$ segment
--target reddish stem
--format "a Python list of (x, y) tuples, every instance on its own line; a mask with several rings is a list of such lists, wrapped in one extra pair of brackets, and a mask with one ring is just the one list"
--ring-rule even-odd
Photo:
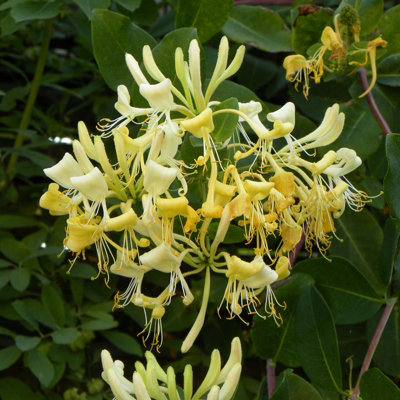
[(300, 240), (297, 244), (293, 252), (289, 255), (290, 266), (292, 269), (296, 261), (298, 255), (304, 244), (305, 240), (305, 227), (303, 227), (303, 230), (302, 235)]
[[(381, 113), (377, 105), (374, 97), (372, 91), (366, 95), (366, 99), (368, 103), (370, 109), (375, 118), (380, 126), (382, 130), (384, 135), (388, 135), (392, 132), (388, 124)], [(366, 72), (364, 68), (360, 68), (358, 72), (362, 86), (366, 91), (369, 87), (369, 84)]]
[(373, 337), (371, 341), (363, 362), (354, 390), (353, 389), (351, 400), (357, 400), (358, 396), (360, 392), (360, 382), (363, 374), (368, 370), (374, 354), (383, 332), (394, 306), (397, 300), (393, 300), (386, 305), (382, 315), (377, 326)]
[(267, 380), (268, 394), (268, 398), (269, 400), (272, 396), (275, 390), (275, 365), (272, 359), (268, 359), (267, 362)]
[(243, 5), (291, 5), (293, 2), (293, 0), (238, 0), (234, 2), (234, 6)]

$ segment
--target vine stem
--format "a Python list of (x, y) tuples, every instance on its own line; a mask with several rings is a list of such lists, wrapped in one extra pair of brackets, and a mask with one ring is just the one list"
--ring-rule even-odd
[(267, 371), (267, 380), (268, 394), (268, 398), (269, 400), (272, 396), (275, 390), (275, 364), (272, 359), (268, 359), (266, 367)]
[[(392, 132), (387, 122), (384, 118), (379, 109), (377, 105), (374, 97), (372, 91), (366, 95), (366, 99), (369, 107), (372, 113), (380, 126), (382, 130), (384, 135), (388, 135)], [(358, 72), (362, 86), (366, 91), (369, 87), (369, 83), (367, 77), (366, 71), (364, 68), (360, 68)]]
[(368, 370), (374, 354), (383, 332), (392, 311), (396, 302), (396, 299), (391, 299), (386, 305), (382, 315), (377, 326), (374, 334), (362, 364), (360, 372), (357, 379), (356, 385), (352, 393), (351, 400), (357, 400), (358, 396), (360, 392), (360, 382), (363, 374)]
[(238, 0), (234, 2), (234, 6), (243, 5), (291, 5), (293, 2), (293, 0)]
[[(29, 125), (33, 109), (37, 96), (46, 61), (48, 51), (52, 32), (53, 18), (46, 21), (43, 32), (43, 37), (40, 52), (32, 82), (31, 82), (28, 99), (19, 125), (19, 130), (25, 130)], [(7, 168), (7, 173), (11, 176), (14, 172), (15, 167), (18, 157), (17, 153), (12, 153)], [(19, 131), (17, 134), (14, 144), (14, 148), (17, 148), (21, 146), (24, 140), (24, 135)]]

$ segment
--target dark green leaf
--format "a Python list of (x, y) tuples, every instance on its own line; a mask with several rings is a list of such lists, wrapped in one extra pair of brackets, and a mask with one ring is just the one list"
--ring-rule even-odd
[(18, 379), (14, 378), (2, 378), (0, 381), (0, 396), (2, 400), (14, 400), (21, 399), (32, 400), (36, 400), (39, 398), (35, 394), (25, 383)]
[(400, 399), (400, 390), (398, 386), (391, 380), (386, 376), (377, 368), (373, 368), (363, 373), (360, 384), (360, 394), (363, 400), (391, 400)]
[(58, 292), (54, 287), (48, 285), (43, 287), (41, 295), (42, 299), (42, 303), (47, 310), (54, 318), (58, 325), (62, 327), (65, 323), (65, 316), (64, 303), (61, 297)]
[(314, 44), (320, 42), (320, 37), (322, 32), (325, 27), (331, 25), (333, 13), (332, 10), (325, 8), (320, 8), (314, 12), (304, 15), (299, 15), (296, 19), (293, 25), (292, 40), (293, 48), (296, 53), (306, 55), (306, 52), (309, 47)]
[(15, 363), (19, 358), (21, 354), (21, 351), (14, 345), (7, 347), (0, 350), (0, 371), (7, 369), (9, 367)]
[(28, 301), (24, 300), (17, 300), (12, 303), (13, 307), (18, 314), (27, 322), (33, 327), (37, 329), (38, 327), (38, 323), (31, 313), (29, 311), (26, 306)]
[(17, 267), (11, 272), (10, 279), (12, 285), (17, 291), (21, 292), (25, 290), (29, 285), (30, 279), (30, 272), (27, 268)]
[(73, 0), (81, 9), (90, 20), (92, 15), (93, 10), (97, 8), (101, 9), (105, 9), (109, 7), (111, 2), (111, 0)]
[(117, 331), (109, 331), (101, 333), (107, 339), (114, 345), (120, 349), (125, 353), (140, 357), (142, 357), (143, 353), (140, 345), (135, 338), (125, 333)]
[(287, 366), (296, 367), (301, 365), (296, 347), (296, 341), (295, 318), (297, 305), (300, 294), (304, 288), (312, 283), (312, 279), (308, 275), (300, 274), (296, 274), (289, 279), (284, 285), (275, 290), (275, 294), (280, 304), (286, 304), (286, 309), (278, 309), (283, 319), (283, 324), (278, 327), (272, 318), (263, 319), (257, 316), (254, 321), (254, 327), (252, 331), (252, 338), (257, 355), (264, 359), (272, 359), (275, 363), (279, 361)]
[[(385, 373), (392, 376), (400, 376), (400, 334), (399, 336), (400, 328), (400, 310), (397, 304), (393, 309), (377, 346), (373, 359), (375, 364)], [(367, 322), (367, 332), (369, 340), (371, 340), (381, 317), (382, 313), (378, 313)]]
[(395, 54), (385, 58), (378, 66), (378, 82), (385, 85), (389, 86), (398, 87), (400, 86), (400, 54)]
[[(230, 113), (224, 113), (216, 115), (213, 119), (215, 128), (211, 134), (214, 142), (219, 142), (223, 143), (232, 136), (237, 126), (238, 120), (238, 115)], [(232, 109), (239, 110), (238, 100), (235, 98), (229, 98), (218, 105), (214, 109), (214, 111), (225, 109)]]
[(0, 249), (3, 254), (8, 258), (13, 261), (17, 263), (21, 262), (29, 253), (27, 246), (21, 242), (11, 238), (6, 238), (0, 241)]
[(193, 27), (197, 28), (198, 35), (201, 42), (205, 42), (219, 31), (226, 21), (232, 8), (233, 0), (178, 0), (178, 4), (176, 18), (175, 22), (176, 28), (187, 27)]
[(47, 19), (55, 17), (58, 13), (58, 6), (57, 2), (53, 1), (28, 1), (15, 5), (11, 10), (11, 15), (17, 23), (24, 21), (28, 21), (40, 19)]
[(141, 1), (142, 0), (116, 0), (117, 3), (129, 11), (134, 11), (138, 8), (140, 7)]
[(48, 386), (52, 380), (54, 376), (54, 368), (52, 364), (47, 357), (47, 356), (38, 350), (34, 349), (29, 351), (26, 358), (26, 363), (28, 367), (31, 371), (38, 379), (44, 387)]
[(38, 222), (34, 219), (30, 217), (21, 215), (7, 214), (2, 214), (4, 215), (0, 215), (0, 228), (5, 229), (9, 229), (26, 227), (30, 227), (38, 225)]
[(131, 22), (128, 17), (106, 10), (102, 10), (98, 9), (93, 12), (92, 21), (92, 38), (94, 55), (102, 75), (108, 85), (115, 90), (117, 86), (123, 84), (129, 88), (132, 85), (133, 79), (125, 63), (125, 53), (131, 53), (140, 64), (142, 57), (142, 47), (147, 44), (152, 47), (156, 44), (155, 40), (146, 32)]
[(333, 257), (330, 262), (324, 258), (308, 259), (296, 264), (295, 272), (306, 273), (312, 276), (316, 285), (326, 300), (337, 324), (347, 324), (360, 322), (366, 320), (377, 312), (384, 300), (378, 298), (375, 292), (361, 273), (346, 260), (341, 258)]
[(389, 165), (388, 171), (384, 181), (384, 188), (386, 201), (396, 217), (396, 218), (400, 220), (400, 134), (391, 134), (386, 137), (386, 152)]
[(39, 344), (41, 340), (40, 338), (35, 336), (31, 337), (19, 335), (18, 334), (15, 338), (16, 345), (21, 351), (25, 351), (30, 350), (34, 348)]
[(382, 17), (384, 8), (384, 0), (359, 0), (358, 11), (361, 23), (361, 35), (365, 35), (371, 33), (377, 26), (381, 17)]
[(60, 344), (69, 344), (76, 340), (78, 336), (78, 331), (76, 328), (70, 327), (71, 328), (66, 328), (58, 330), (59, 331), (54, 331), (51, 335), (55, 343)]
[(257, 46), (259, 49), (270, 52), (291, 51), (291, 34), (280, 15), (270, 10), (259, 7), (251, 6), (237, 6), (232, 9), (231, 14), (222, 30), (229, 38), (240, 43), (248, 43)]
[(379, 294), (385, 293), (385, 286), (382, 281), (378, 272), (379, 260), (379, 253), (383, 240), (383, 234), (381, 228), (371, 213), (365, 209), (361, 212), (356, 213), (351, 210), (347, 210), (340, 218), (335, 221), (337, 235), (342, 241), (335, 239), (332, 242), (330, 254), (336, 256), (340, 256), (348, 259), (369, 282), (374, 289)]
[(380, 266), (379, 271), (382, 281), (387, 287), (390, 283), (393, 271), (395, 260), (398, 253), (398, 249), (400, 234), (400, 227), (397, 220), (392, 218), (388, 218), (385, 222), (384, 231), (384, 237), (379, 259), (380, 259)]
[(105, 330), (113, 328), (117, 326), (118, 322), (112, 319), (95, 319), (83, 323), (81, 326), (82, 329), (89, 330)]
[(400, 12), (400, 4), (387, 10), (379, 22), (379, 29), (382, 33), (382, 38), (389, 42), (386, 48), (386, 55), (388, 55), (400, 52), (400, 32), (399, 28)]
[(310, 285), (305, 287), (300, 297), (296, 313), (297, 350), (302, 362), (302, 367), (311, 380), (313, 382), (325, 390), (340, 391), (342, 383), (342, 376), (336, 332), (332, 315), (324, 299), (315, 287)]
[(282, 373), (284, 375), (279, 385), (276, 389), (271, 399), (272, 400), (322, 400), (321, 396), (315, 388), (308, 382), (299, 376), (295, 374), (286, 371)]

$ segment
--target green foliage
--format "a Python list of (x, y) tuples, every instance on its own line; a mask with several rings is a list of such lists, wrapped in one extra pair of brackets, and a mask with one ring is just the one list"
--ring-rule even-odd
[[(271, 129), (265, 115), (290, 100), (296, 104), (296, 139), (318, 127), (326, 108), (337, 102), (345, 115), (345, 127), (338, 140), (318, 150), (321, 154), (344, 147), (354, 149), (364, 164), (348, 177), (355, 188), (375, 197), (383, 188), (384, 194), (372, 200), (360, 214), (347, 209), (335, 223), (335, 234), (329, 252), (322, 258), (315, 247), (311, 256), (302, 248), (289, 278), (271, 286), (281, 307), (274, 305), (284, 321), (278, 325), (259, 308), (261, 316), (243, 317), (248, 326), (238, 319), (228, 322), (221, 306), (221, 320), (215, 312), (225, 294), (226, 278), (213, 277), (204, 330), (188, 354), (178, 352), (186, 331), (193, 325), (204, 285), (203, 278), (189, 277), (195, 300), (188, 308), (175, 298), (163, 320), (164, 342), (159, 359), (162, 366), (173, 365), (178, 372), (189, 362), (205, 376), (209, 352), (216, 346), (227, 355), (231, 338), (237, 334), (243, 338), (243, 373), (236, 399), (268, 399), (264, 360), (269, 359), (276, 366), (277, 380), (272, 400), (336, 399), (350, 390), (348, 357), (353, 356), (353, 388), (366, 352), (379, 323), (385, 304), (396, 302), (373, 356), (372, 367), (361, 378), (360, 395), (363, 400), (399, 398), (400, 355), (399, 320), (400, 266), (398, 245), (400, 234), (400, 141), (398, 133), (385, 136), (366, 99), (357, 98), (365, 90), (352, 70), (325, 71), (322, 83), (317, 84), (311, 78), (308, 100), (286, 80), (282, 61), (292, 50), (305, 56), (310, 47), (319, 42), (322, 30), (346, 4), (357, 5), (361, 24), (361, 45), (380, 36), (389, 43), (377, 52), (377, 83), (372, 92), (378, 108), (393, 132), (399, 132), (400, 97), (398, 90), (400, 79), (400, 5), (380, 0), (342, 1), (336, 10), (337, 1), (321, 1), (315, 6), (304, 0), (288, 5), (271, 6), (235, 5), (232, 0), (202, 1), (87, 0), (45, 1), (9, 0), (0, 5), (1, 54), (0, 129), (1, 150), (0, 175), (0, 399), (5, 400), (112, 399), (110, 390), (94, 379), (101, 378), (100, 350), (106, 348), (131, 367), (137, 359), (142, 361), (145, 349), (138, 334), (143, 329), (144, 313), (129, 306), (113, 310), (113, 294), (125, 291), (125, 283), (114, 275), (105, 287), (103, 275), (97, 277), (95, 250), (91, 249), (70, 268), (71, 254), (63, 249), (65, 216), (52, 217), (37, 204), (48, 183), (41, 170), (54, 164), (66, 152), (73, 152), (69, 140), (77, 138), (76, 123), (84, 119), (91, 133), (102, 117), (116, 118), (114, 90), (123, 83), (129, 89), (132, 106), (145, 106), (125, 62), (125, 53), (131, 53), (141, 65), (143, 45), (148, 44), (161, 71), (178, 89), (182, 87), (175, 74), (174, 48), (181, 46), (186, 56), (192, 38), (201, 40), (202, 85), (206, 88), (218, 51), (219, 38), (226, 34), (231, 41), (230, 61), (239, 43), (247, 46), (242, 68), (230, 82), (223, 82), (211, 100), (224, 102), (214, 107), (239, 109), (239, 103), (263, 100), (262, 122)], [(228, 138), (236, 137), (237, 114), (219, 114), (214, 120), (215, 130), (211, 133), (222, 160), (237, 150), (226, 147)], [(231, 225), (221, 247), (248, 259), (247, 249), (243, 247), (244, 227)], [(188, 175), (188, 199), (199, 208), (205, 200), (203, 188), (209, 177), (208, 171), (202, 176)], [(191, 165), (203, 152), (202, 141), (186, 135), (178, 157)], [(39, 59), (45, 64), (36, 99), (29, 100), (30, 93), (35, 92), (34, 77)], [(44, 49), (45, 27), (52, 26), (49, 50)], [(209, 239), (214, 239), (219, 224), (214, 221), (208, 228)], [(238, 167), (247, 170), (253, 158), (239, 161)], [(365, 66), (370, 82), (372, 73), (369, 61)], [(277, 248), (276, 239), (271, 234), (267, 241)], [(10, 168), (11, 157), (18, 159), (15, 168)], [(21, 123), (31, 108), (27, 126)], [(364, 61), (364, 53), (350, 56)], [(263, 303), (265, 293), (257, 295)]]

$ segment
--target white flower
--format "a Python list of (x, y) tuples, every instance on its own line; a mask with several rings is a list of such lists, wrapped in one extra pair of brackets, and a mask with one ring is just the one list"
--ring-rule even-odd
[(144, 179), (144, 189), (153, 197), (159, 196), (167, 191), (169, 187), (175, 179), (177, 175), (177, 169), (165, 167), (150, 159), (146, 167)]
[(100, 202), (105, 199), (108, 193), (108, 187), (104, 176), (96, 166), (89, 173), (84, 175), (71, 177), (71, 187), (79, 191), (86, 197), (90, 200), (96, 202)]
[(175, 107), (173, 96), (171, 91), (172, 87), (171, 81), (169, 79), (165, 79), (165, 80), (157, 84), (151, 85), (152, 84), (143, 83), (139, 85), (139, 90), (141, 94), (148, 102), (151, 108), (156, 112), (168, 112)]
[(46, 175), (55, 182), (61, 186), (68, 189), (72, 189), (71, 177), (75, 177), (85, 175), (78, 163), (70, 153), (65, 153), (64, 157), (56, 164), (49, 168), (43, 170)]

